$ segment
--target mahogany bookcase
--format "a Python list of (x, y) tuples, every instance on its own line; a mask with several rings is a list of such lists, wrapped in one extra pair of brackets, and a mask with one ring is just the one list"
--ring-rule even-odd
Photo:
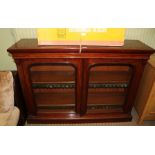
[(139, 41), (133, 40), (125, 40), (124, 46), (118, 47), (92, 46), (77, 46), (79, 45), (71, 46), (38, 46), (37, 39), (22, 39), (9, 48), (8, 51), (12, 56), (16, 63), (23, 94), (25, 100), (27, 113), (27, 119), (28, 123), (65, 123), (100, 122), (129, 121), (132, 119), (131, 112), (133, 106), (137, 91), (144, 67), (149, 57), (154, 51), (153, 49)]

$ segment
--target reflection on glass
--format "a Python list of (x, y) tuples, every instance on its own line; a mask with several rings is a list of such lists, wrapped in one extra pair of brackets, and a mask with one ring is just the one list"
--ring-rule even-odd
[(109, 109), (109, 111), (122, 109), (123, 105), (124, 105), (128, 88), (129, 83), (132, 75), (132, 68), (128, 66), (100, 65), (99, 66), (95, 66), (91, 68), (90, 69), (89, 86), (88, 93), (87, 108), (88, 108), (87, 112), (100, 111), (104, 112), (102, 111)]
[(58, 111), (62, 112), (75, 111), (75, 71), (74, 67), (67, 65), (62, 65), (49, 64), (45, 65), (39, 65), (31, 66), (30, 70), (30, 74), (34, 96), (34, 99), (37, 107), (41, 110), (47, 109), (53, 111)]

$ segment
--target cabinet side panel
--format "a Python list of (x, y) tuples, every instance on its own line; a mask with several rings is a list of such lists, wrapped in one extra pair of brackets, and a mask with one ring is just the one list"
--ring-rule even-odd
[(149, 94), (152, 86), (152, 82), (153, 82), (155, 76), (155, 72), (154, 72), (152, 67), (150, 66), (152, 65), (147, 64), (144, 70), (143, 75), (141, 80), (140, 85), (138, 89), (138, 91), (135, 102), (135, 107), (139, 116), (141, 116), (144, 111), (145, 107), (149, 106), (147, 105), (146, 105)]
[(152, 85), (152, 89), (151, 89), (147, 103), (148, 107), (149, 106), (146, 112), (148, 115), (151, 115), (155, 117), (155, 80)]

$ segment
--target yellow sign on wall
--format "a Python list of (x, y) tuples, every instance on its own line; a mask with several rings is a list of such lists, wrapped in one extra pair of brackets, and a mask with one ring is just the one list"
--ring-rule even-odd
[(125, 29), (123, 28), (39, 28), (37, 29), (38, 37), (38, 44), (41, 45), (81, 45), (79, 44), (86, 45), (93, 45), (112, 46), (122, 46), (124, 42), (124, 37)]

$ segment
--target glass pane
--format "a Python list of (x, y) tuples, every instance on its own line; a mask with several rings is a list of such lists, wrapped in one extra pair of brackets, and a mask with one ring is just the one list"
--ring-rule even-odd
[(34, 96), (35, 104), (36, 102), (37, 109), (42, 110), (49, 110), (52, 112), (66, 112), (70, 111), (74, 112), (75, 110), (75, 69), (73, 66), (63, 65), (48, 64), (46, 65), (37, 65), (31, 66), (30, 70), (30, 74)]
[(91, 68), (90, 67), (89, 84), (88, 95), (87, 112), (104, 112), (121, 111), (126, 98), (127, 91), (132, 74), (132, 68), (128, 66), (101, 65), (99, 66), (95, 66)]

